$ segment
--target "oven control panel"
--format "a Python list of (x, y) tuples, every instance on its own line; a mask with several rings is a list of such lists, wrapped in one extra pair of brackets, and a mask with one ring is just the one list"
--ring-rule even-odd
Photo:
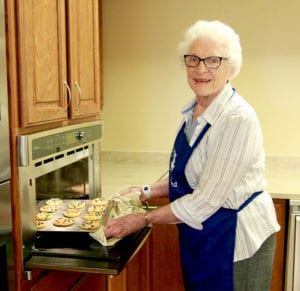
[(19, 164), (28, 164), (28, 160), (30, 155), (32, 160), (34, 160), (45, 157), (49, 155), (56, 154), (63, 151), (70, 150), (79, 146), (95, 142), (100, 141), (102, 134), (102, 123), (96, 122), (88, 125), (74, 125), (61, 128), (18, 137), (19, 157)]
[(70, 149), (79, 145), (85, 144), (86, 143), (93, 142), (101, 138), (102, 132), (101, 127), (94, 125), (96, 126), (92, 126), (83, 128), (78, 128), (71, 130), (58, 133), (42, 137), (32, 140), (32, 158), (33, 160), (41, 157), (47, 155)]

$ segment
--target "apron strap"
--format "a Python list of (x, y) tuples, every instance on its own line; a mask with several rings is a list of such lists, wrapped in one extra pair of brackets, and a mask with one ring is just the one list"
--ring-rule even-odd
[(211, 126), (211, 124), (207, 123), (197, 138), (192, 147), (193, 151), (195, 149), (202, 139), (203, 137)]
[(251, 202), (260, 194), (264, 191), (260, 191), (253, 193), (238, 209), (237, 210), (238, 212), (243, 209)]

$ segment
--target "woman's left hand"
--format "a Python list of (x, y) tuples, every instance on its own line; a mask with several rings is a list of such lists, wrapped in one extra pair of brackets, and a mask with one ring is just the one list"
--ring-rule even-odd
[(105, 235), (107, 238), (112, 237), (116, 238), (120, 238), (120, 239), (146, 226), (145, 225), (144, 213), (139, 213), (137, 214), (131, 214), (116, 218), (108, 221), (106, 230), (105, 231)]

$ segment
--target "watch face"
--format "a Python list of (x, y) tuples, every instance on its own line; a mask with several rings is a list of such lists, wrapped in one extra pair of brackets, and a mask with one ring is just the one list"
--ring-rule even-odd
[(151, 197), (150, 188), (150, 186), (148, 185), (146, 185), (142, 187), (143, 193), (148, 199)]

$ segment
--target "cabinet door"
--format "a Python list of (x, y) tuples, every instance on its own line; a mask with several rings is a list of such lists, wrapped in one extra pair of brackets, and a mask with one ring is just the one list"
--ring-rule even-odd
[(100, 90), (101, 86), (100, 81), (100, 22), (99, 18), (100, 14), (100, 9), (99, 0), (68, 0), (68, 7), (68, 62), (69, 82), (72, 93), (72, 101), (70, 111), (70, 116), (72, 119), (99, 114), (100, 110)]
[(20, 79), (20, 96), (21, 126), (24, 127), (51, 122), (63, 120), (67, 118), (67, 92), (64, 86), (64, 82), (66, 79), (66, 43), (65, 14), (65, 3), (61, 0), (22, 0), (17, 1), (18, 17), (18, 23)]
[(284, 290), (284, 279), (285, 271), (284, 273), (285, 261), (285, 253), (286, 247), (285, 243), (286, 235), (286, 223), (287, 216), (288, 200), (282, 199), (275, 199), (273, 200), (277, 216), (277, 220), (281, 227), (280, 231), (276, 235), (276, 240), (277, 238), (276, 246), (274, 262), (273, 270), (271, 287), (271, 291)]
[[(163, 290), (184, 291), (184, 287), (181, 266), (179, 244), (177, 225), (170, 225), (158, 224), (153, 226), (153, 230), (149, 239), (149, 259), (150, 277), (149, 282), (150, 286), (150, 290)], [(169, 203), (169, 199), (164, 198), (162, 199), (152, 199), (150, 204), (160, 206), (165, 205)]]
[(54, 291), (52, 290), (67, 291), (72, 290), (72, 288), (80, 279), (83, 276), (82, 273), (76, 272), (63, 271), (51, 270), (45, 270), (34, 269), (32, 272), (32, 280), (22, 280), (21, 290), (24, 291)]

